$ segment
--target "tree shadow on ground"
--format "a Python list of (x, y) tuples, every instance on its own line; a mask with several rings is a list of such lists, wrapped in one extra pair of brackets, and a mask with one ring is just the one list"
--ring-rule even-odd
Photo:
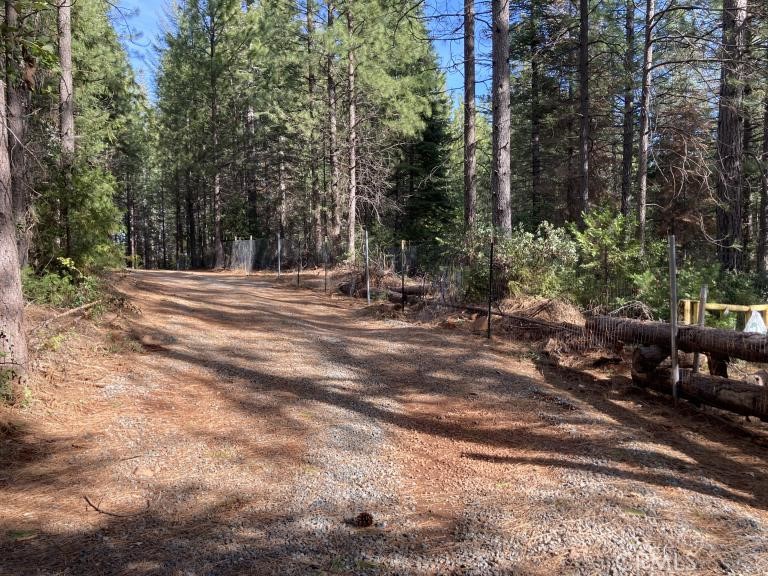
[[(556, 438), (528, 429), (485, 430), (457, 423), (387, 411), (366, 400), (366, 396), (402, 398), (411, 393), (435, 393), (442, 402), (486, 388), (505, 389), (510, 397), (533, 393), (543, 383), (517, 373), (495, 369), (478, 374), (491, 351), (478, 349), (479, 339), (463, 334), (440, 333), (414, 326), (375, 327), (363, 326), (319, 305), (308, 316), (305, 307), (321, 297), (310, 292), (296, 290), (287, 298), (281, 293), (268, 304), (253, 302), (242, 306), (258, 314), (224, 313), (194, 307), (183, 312), (222, 326), (271, 324), (276, 316), (286, 321), (281, 327), (284, 335), (306, 350), (308, 355), (325, 358), (358, 374), (361, 381), (385, 383), (362, 395), (329, 388), (319, 381), (307, 379), (299, 383), (268, 374), (256, 368), (258, 361), (243, 353), (241, 358), (251, 367), (236, 370), (250, 382), (267, 381), (270, 389), (291, 391), (304, 399), (347, 408), (397, 427), (497, 448), (540, 453), (529, 461), (563, 467), (584, 468), (583, 464), (568, 459), (596, 453), (618, 465), (632, 463), (641, 469), (632, 471), (610, 466), (585, 466), (589, 470), (666, 487), (681, 485), (680, 474), (689, 473), (682, 485), (687, 489), (768, 510), (768, 472), (765, 467), (742, 464), (715, 447), (660, 427), (659, 420), (625, 408), (608, 398), (609, 384), (595, 386), (588, 394), (574, 393), (575, 382), (584, 380), (582, 375), (566, 369), (538, 364), (546, 384), (574, 402), (583, 402), (616, 422), (612, 434), (598, 438)], [(725, 430), (704, 426), (685, 414), (666, 412), (675, 428), (688, 429), (717, 443), (727, 443), (743, 452), (766, 460), (766, 449)], [(616, 444), (627, 434), (664, 445), (691, 458), (696, 464), (660, 452), (648, 453)], [(182, 362), (201, 363), (222, 373), (234, 370), (223, 354), (202, 358), (167, 349), (166, 354)], [(412, 348), (421, 356), (436, 356), (425, 368), (416, 358), (403, 356), (396, 350), (390, 353), (391, 363), (381, 361), (383, 344), (394, 342)], [(341, 332), (344, 337), (328, 346), (315, 335)], [(457, 377), (450, 380), (433, 374), (447, 368)], [(648, 396), (647, 401), (663, 407), (664, 400)], [(279, 303), (286, 311), (275, 310), (274, 303)], [(302, 308), (299, 317), (291, 307)], [(558, 416), (567, 422), (568, 414)], [(713, 483), (727, 487), (723, 490)]]
[[(766, 449), (726, 431), (709, 429), (692, 417), (666, 410), (661, 399), (643, 397), (662, 414), (641, 412), (616, 403), (603, 382), (591, 382), (582, 392), (583, 375), (539, 364), (540, 378), (499, 364), (497, 354), (475, 337), (397, 324), (363, 323), (342, 307), (329, 308), (318, 295), (307, 292), (256, 294), (252, 283), (215, 276), (223, 286), (213, 295), (206, 289), (163, 290), (183, 302), (157, 301), (132, 322), (139, 332), (154, 331), (161, 343), (144, 354), (147, 361), (163, 366), (191, 366), (216, 377), (200, 381), (216, 389), (225, 409), (301, 428), (303, 424), (292, 411), (299, 406), (340, 407), (392, 429), (415, 432), (472, 445), (463, 454), (467, 461), (480, 460), (501, 466), (521, 463), (571, 470), (654, 486), (680, 488), (764, 510), (768, 509), (768, 473), (765, 466), (747, 464), (734, 456), (748, 454), (766, 461)], [(0, 575), (39, 574), (377, 574), (376, 558), (405, 566), (404, 574), (432, 574), (445, 552), (445, 528), (454, 524), (454, 517), (437, 518), (438, 526), (416, 530), (405, 537), (394, 525), (385, 530), (358, 530), (348, 526), (334, 509), (294, 512), (270, 506), (270, 494), (243, 500), (242, 494), (218, 490), (206, 505), (191, 506), (182, 514), (155, 501), (125, 517), (109, 516), (79, 501), (87, 525), (57, 532), (38, 530), (32, 521), (0, 515)], [(26, 490), (37, 490), (71, 499), (77, 497), (72, 484), (95, 468), (110, 464), (109, 454), (78, 459), (76, 446), (93, 438), (47, 438), (30, 423), (0, 431), (0, 490), (8, 497), (23, 498)], [(208, 330), (268, 332), (275, 328), (308, 361), (345, 373), (294, 378), (277, 372), (268, 364), (268, 346), (205, 346), (204, 340), (186, 348), (174, 330), (145, 326), (145, 317), (158, 314), (188, 330), (184, 317), (206, 323)], [(508, 412), (517, 423), (492, 426), (457, 416), (436, 419), (443, 408), (456, 405), (493, 413)], [(552, 433), (548, 419), (577, 427), (591, 425), (591, 411), (604, 418), (601, 435), (569, 437)], [(249, 431), (215, 433), (200, 431), (214, 441), (249, 445)], [(312, 527), (317, 514), (335, 515), (336, 524), (323, 531)], [(627, 445), (630, 439), (669, 447), (671, 454)], [(501, 574), (525, 574), (524, 563), (511, 560)], [(268, 460), (287, 457), (259, 446), (255, 457)], [(189, 486), (175, 496), (195, 502), (197, 487)], [(159, 280), (146, 286), (159, 294), (163, 274), (141, 274)], [(458, 574), (486, 574), (482, 569), (470, 566), (454, 571)], [(423, 399), (422, 408), (410, 408), (414, 395)], [(663, 418), (674, 419), (674, 427), (659, 426)], [(195, 274), (183, 276), (189, 284), (200, 281)], [(217, 295), (227, 293), (228, 302), (217, 301)]]

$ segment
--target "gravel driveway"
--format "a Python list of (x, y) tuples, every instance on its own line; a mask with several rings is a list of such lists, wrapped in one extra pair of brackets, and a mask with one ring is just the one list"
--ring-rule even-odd
[[(375, 317), (358, 302), (276, 284), (270, 276), (150, 271), (129, 274), (122, 287), (142, 313), (103, 321), (60, 350), (81, 367), (73, 372), (49, 353), (50, 375), (38, 384), (37, 402), (0, 427), (0, 575), (38, 575), (413, 574), (718, 574), (763, 575), (768, 573), (768, 451), (765, 442), (693, 410), (673, 411), (662, 399), (611, 383), (610, 377), (585, 376), (548, 366), (525, 343), (492, 342), (465, 332)], [(361, 512), (369, 514), (372, 526), (359, 527)]]

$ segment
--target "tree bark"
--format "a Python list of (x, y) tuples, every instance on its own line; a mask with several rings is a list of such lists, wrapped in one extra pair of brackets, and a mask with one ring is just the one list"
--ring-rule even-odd
[(6, 110), (6, 72), (4, 59), (0, 59), (0, 133), (0, 369), (0, 383), (9, 387), (0, 393), (12, 395), (12, 399), (19, 398), (26, 373), (28, 360), (26, 338), (24, 331), (23, 313), (24, 307), (16, 238), (12, 196), (12, 185)]
[(187, 265), (193, 268), (197, 268), (201, 265), (198, 255), (198, 250), (197, 229), (195, 215), (194, 197), (192, 188), (191, 175), (188, 169), (185, 176), (185, 199), (186, 209), (187, 231), (187, 256), (188, 258)]
[(752, 47), (752, 19), (747, 17), (745, 23), (745, 43), (743, 57), (743, 64), (745, 71), (745, 81), (743, 87), (743, 96), (745, 103), (741, 115), (743, 122), (743, 140), (742, 155), (744, 166), (742, 170), (742, 175), (740, 188), (741, 192), (742, 219), (741, 224), (742, 236), (741, 249), (742, 271), (751, 272), (751, 262), (749, 256), (753, 239), (753, 210), (751, 194), (751, 183), (746, 164), (748, 159), (755, 158), (752, 151), (754, 134), (754, 126), (752, 117), (746, 105), (751, 98), (752, 90), (751, 75), (748, 71), (759, 68), (759, 63), (753, 60)]
[(307, 57), (307, 75), (308, 111), (310, 124), (309, 147), (310, 191), (310, 196), (312, 215), (312, 220), (311, 224), (314, 253), (318, 262), (320, 259), (323, 241), (321, 200), (316, 135), (317, 129), (315, 117), (316, 80), (314, 66), (315, 59), (313, 54), (314, 46), (315, 21), (314, 8), (314, 0), (307, 0), (306, 9)]
[(763, 103), (763, 127), (761, 157), (760, 168), (761, 173), (760, 204), (758, 216), (757, 268), (759, 272), (764, 278), (768, 272), (768, 95), (765, 95)]
[(492, 41), (492, 114), (493, 118), (492, 135), (492, 181), (491, 189), (494, 200), (494, 227), (503, 234), (508, 234), (512, 229), (510, 166), (510, 133), (511, 127), (509, 73), (509, 0), (491, 0), (493, 24)]
[[(330, 181), (331, 196), (333, 204), (332, 221), (330, 229), (330, 234), (334, 248), (338, 250), (341, 240), (341, 225), (343, 214), (343, 210), (340, 185), (340, 173), (338, 139), (337, 118), (337, 103), (336, 82), (334, 76), (334, 53), (330, 50), (326, 57), (328, 105), (329, 135), (328, 141), (329, 155)], [(327, 27), (332, 29), (334, 22), (334, 6), (330, 1), (327, 5)]]
[(634, 97), (634, 67), (635, 51), (634, 22), (635, 0), (626, 0), (625, 29), (625, 36), (626, 46), (624, 62), (623, 131), (622, 165), (621, 200), (621, 213), (626, 217), (629, 213), (631, 190), (634, 135), (634, 111), (633, 107)]
[(72, 167), (75, 155), (74, 89), (73, 83), (72, 62), (71, 13), (72, 0), (59, 0), (57, 7), (57, 25), (59, 62), (61, 71), (59, 86), (59, 130), (61, 150), (61, 167), (65, 180), (65, 189), (61, 206), (61, 216), (63, 221), (65, 236), (64, 240), (65, 254), (70, 257), (72, 250), (72, 243), (69, 216), (69, 208), (72, 198)]
[(590, 116), (589, 60), (589, 0), (580, 0), (579, 56), (578, 63), (579, 87), (579, 112), (580, 120), (579, 143), (579, 213), (578, 222), (582, 221), (584, 212), (588, 211), (589, 193), (589, 172)]
[(214, 222), (213, 230), (214, 252), (214, 262), (213, 267), (217, 269), (223, 268), (225, 259), (222, 236), (221, 178), (218, 154), (219, 143), (218, 108), (218, 75), (216, 59), (216, 51), (218, 39), (216, 17), (211, 8), (209, 35), (209, 63), (211, 134), (213, 173), (213, 184), (212, 207)]
[(567, 145), (567, 168), (566, 191), (566, 219), (572, 221), (576, 221), (579, 215), (577, 195), (578, 197), (577, 183), (578, 177), (576, 167), (577, 162), (576, 157), (576, 150), (574, 144), (577, 140), (577, 136), (574, 119), (575, 115), (575, 102), (573, 81), (570, 73), (568, 76), (568, 106), (569, 112), (566, 119)]
[(278, 159), (278, 188), (280, 196), (279, 201), (279, 238), (285, 238), (286, 227), (287, 225), (287, 206), (285, 172), (285, 165), (284, 138), (281, 134), (278, 138), (279, 142)]
[(126, 233), (126, 254), (129, 260), (131, 268), (136, 268), (136, 257), (135, 212), (135, 207), (133, 193), (130, 178), (126, 176), (126, 211), (125, 215)]
[[(356, 76), (355, 47), (350, 43), (348, 54), (348, 66), (347, 70), (349, 98), (348, 107), (348, 152), (349, 156), (348, 195), (349, 208), (348, 223), (348, 235), (347, 250), (349, 258), (354, 258), (356, 247), (355, 242), (356, 234), (357, 188), (357, 132), (356, 101), (356, 89), (355, 84)], [(350, 42), (354, 43), (353, 32), (353, 18), (350, 7), (347, 11), (347, 25)]]
[(655, 21), (655, 0), (646, 0), (646, 6), (644, 40), (643, 61), (641, 79), (640, 124), (640, 141), (638, 153), (638, 169), (637, 210), (638, 238), (642, 250), (645, 246), (646, 230), (647, 184), (648, 162), (651, 137), (650, 130), (650, 112), (652, 79), (651, 72), (653, 61), (653, 29)]
[(541, 147), (540, 139), (541, 129), (541, 107), (539, 102), (541, 78), (539, 55), (539, 45), (540, 7), (539, 0), (532, 0), (530, 9), (531, 35), (531, 209), (533, 221), (539, 221), (539, 207), (541, 202), (542, 188), (541, 178), (542, 174)]
[[(682, 370), (678, 391), (681, 397), (697, 404), (701, 403), (746, 416), (754, 416), (764, 420), (768, 420), (768, 387), (761, 386), (756, 384), (693, 372), (689, 370)], [(633, 381), (640, 386), (647, 387), (666, 394), (672, 394), (670, 370), (661, 368), (650, 372), (632, 372)]]
[(7, 31), (6, 60), (6, 71), (13, 71), (14, 75), (8, 74), (6, 87), (7, 97), (9, 139), (13, 210), (16, 232), (19, 267), (27, 266), (30, 240), (28, 217), (29, 204), (26, 180), (26, 166), (24, 148), (26, 141), (26, 123), (25, 116), (27, 104), (27, 92), (22, 77), (22, 61), (19, 57), (21, 51), (18, 45), (18, 17), (15, 0), (7, 0), (5, 14)]
[(741, 251), (743, 239), (742, 226), (743, 149), (744, 137), (743, 112), (744, 82), (744, 56), (746, 44), (747, 0), (723, 0), (723, 42), (720, 95), (717, 134), (717, 171), (716, 194), (717, 202), (716, 213), (718, 244), (718, 259), (725, 270), (740, 270), (743, 265), (743, 255)]
[(257, 183), (256, 185), (258, 168), (256, 139), (255, 118), (255, 110), (249, 105), (246, 115), (246, 119), (248, 134), (248, 172), (247, 195), (247, 217), (249, 234), (254, 235), (258, 234), (258, 208), (257, 204), (258, 196)]
[[(722, 356), (738, 358), (752, 362), (768, 362), (768, 346), (765, 335), (689, 325), (678, 326), (677, 343), (679, 350), (687, 352), (705, 352)], [(670, 325), (666, 323), (650, 322), (607, 316), (597, 316), (587, 319), (586, 330), (592, 333), (596, 338), (629, 344), (655, 345), (668, 350), (670, 343)]]
[(475, 13), (474, 0), (464, 0), (464, 142), (464, 221), (465, 227), (468, 231), (473, 229), (476, 219), (477, 186), (476, 175), (477, 166), (476, 153), (476, 123), (475, 78)]
[(161, 234), (162, 264), (163, 269), (168, 269), (167, 250), (166, 214), (165, 189), (164, 185), (160, 185), (160, 216)]
[(178, 167), (175, 171), (175, 256), (174, 260), (176, 270), (180, 269), (181, 254), (183, 250), (183, 229), (182, 216), (181, 193), (181, 186)]

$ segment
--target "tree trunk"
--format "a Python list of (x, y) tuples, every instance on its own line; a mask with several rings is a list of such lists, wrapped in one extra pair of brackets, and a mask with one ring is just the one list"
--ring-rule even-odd
[(763, 108), (763, 127), (762, 144), (760, 168), (761, 173), (760, 204), (758, 219), (757, 267), (758, 271), (764, 278), (768, 272), (768, 94), (764, 97)]
[(214, 170), (213, 183), (212, 208), (214, 223), (213, 229), (214, 251), (214, 268), (219, 269), (224, 267), (224, 253), (222, 235), (221, 178), (218, 155), (219, 142), (218, 119), (218, 74), (216, 68), (217, 31), (213, 14), (211, 17), (209, 34), (210, 78), (211, 133), (213, 172)]
[(278, 158), (279, 156), (278, 167), (278, 187), (280, 196), (279, 201), (279, 237), (284, 239), (287, 225), (286, 184), (285, 179), (284, 142), (283, 136), (282, 135), (278, 137), (279, 143)]
[(26, 373), (28, 359), (26, 340), (23, 324), (24, 301), (22, 295), (12, 198), (12, 186), (6, 111), (5, 61), (0, 58), (0, 65), (3, 69), (0, 73), (0, 295), (0, 374), (0, 395), (20, 398), (21, 389)]
[[(753, 225), (752, 210), (751, 189), (750, 182), (744, 169), (742, 174), (741, 193), (741, 211), (742, 215), (741, 226), (742, 233), (741, 252), (742, 270), (750, 272), (750, 260), (748, 257), (753, 238)], [(752, 143), (754, 128), (752, 121), (748, 113), (743, 114), (743, 159), (752, 158)], [(745, 96), (747, 99), (750, 90), (749, 83), (745, 87)]]
[(167, 259), (167, 245), (166, 222), (165, 188), (162, 184), (160, 187), (160, 213), (161, 235), (162, 263), (163, 270), (168, 268)]
[(179, 175), (179, 171), (178, 167), (175, 171), (175, 253), (175, 268), (180, 270), (180, 263), (183, 246), (183, 239), (181, 195), (181, 185)]
[[(337, 119), (337, 106), (336, 83), (334, 76), (334, 55), (330, 50), (326, 57), (329, 127), (329, 138), (328, 145), (329, 149), (330, 179), (331, 196), (333, 204), (332, 222), (330, 234), (334, 248), (338, 250), (341, 240), (341, 226), (343, 211), (341, 193)], [(332, 3), (328, 3), (327, 10), (328, 28), (332, 28), (334, 21), (334, 8)]]
[(29, 208), (26, 181), (26, 166), (24, 148), (26, 141), (26, 123), (25, 116), (27, 97), (27, 91), (22, 80), (22, 69), (20, 64), (18, 38), (18, 17), (15, 0), (6, 0), (6, 25), (8, 29), (8, 38), (6, 50), (6, 71), (9, 71), (6, 85), (8, 114), (7, 120), (9, 130), (8, 139), (9, 139), (13, 213), (15, 223), (19, 264), (21, 268), (27, 265), (30, 239), (29, 225), (27, 221)]
[(476, 113), (475, 90), (475, 17), (474, 0), (464, 0), (464, 141), (464, 222), (466, 230), (471, 231), (475, 225), (476, 217), (477, 188), (476, 173), (477, 168), (476, 151)]
[(635, 0), (626, 0), (625, 35), (626, 46), (624, 62), (624, 91), (622, 167), (621, 198), (621, 213), (626, 217), (629, 213), (631, 190), (634, 132), (634, 112), (633, 108), (634, 90), (634, 52), (635, 48), (634, 31), (634, 20)]
[(69, 206), (72, 200), (72, 167), (75, 155), (74, 91), (72, 69), (71, 0), (59, 0), (57, 7), (57, 26), (60, 73), (59, 92), (59, 130), (61, 150), (61, 167), (65, 181), (65, 187), (61, 209), (61, 215), (64, 226), (65, 234), (64, 243), (66, 256), (71, 255), (72, 247), (71, 231), (69, 217)]
[(247, 177), (248, 181), (246, 185), (247, 189), (247, 216), (248, 230), (250, 235), (258, 235), (258, 214), (257, 199), (258, 201), (257, 178), (258, 166), (256, 141), (255, 112), (253, 108), (249, 105), (246, 115), (246, 120), (248, 136), (248, 160)]
[(567, 168), (566, 191), (566, 219), (572, 221), (576, 221), (579, 215), (578, 210), (578, 192), (577, 187), (576, 152), (574, 144), (577, 138), (574, 119), (575, 115), (575, 102), (573, 81), (570, 75), (568, 77), (568, 112), (566, 120), (567, 146)]
[(187, 265), (193, 268), (197, 268), (201, 265), (198, 256), (198, 246), (196, 225), (194, 199), (190, 172), (188, 170), (185, 177), (185, 194), (186, 214), (187, 226), (187, 251), (188, 261)]
[(315, 104), (316, 80), (315, 76), (313, 46), (315, 29), (314, 0), (307, 0), (306, 8), (307, 46), (307, 67), (308, 109), (310, 126), (309, 145), (310, 193), (312, 216), (312, 234), (314, 253), (318, 262), (321, 254), (323, 239), (322, 217), (316, 134), (317, 130), (315, 115)]
[(723, 0), (723, 51), (717, 136), (717, 170), (716, 195), (718, 202), (716, 210), (718, 245), (718, 257), (723, 268), (727, 270), (740, 270), (743, 264), (741, 251), (743, 238), (742, 229), (743, 143), (744, 55), (746, 44), (747, 0)]
[[(354, 259), (356, 247), (355, 243), (357, 200), (357, 173), (356, 154), (357, 143), (356, 92), (355, 85), (356, 67), (354, 46), (350, 44), (348, 55), (348, 88), (349, 92), (348, 125), (349, 170), (348, 183), (349, 208), (348, 223), (348, 238), (347, 249), (349, 258)], [(350, 42), (354, 42), (353, 35), (353, 19), (350, 8), (347, 12), (347, 25)]]
[(541, 130), (541, 108), (539, 104), (541, 77), (539, 58), (539, 15), (540, 7), (539, 0), (532, 0), (530, 9), (531, 31), (531, 179), (531, 209), (533, 221), (539, 221), (539, 207), (541, 202), (542, 188), (541, 178), (542, 172), (540, 134)]
[(510, 166), (510, 131), (511, 127), (510, 110), (509, 65), (509, 0), (492, 0), (492, 18), (493, 22), (492, 43), (492, 99), (493, 117), (492, 184), (491, 189), (494, 200), (494, 227), (503, 234), (508, 234), (512, 229)]
[[(741, 226), (742, 233), (741, 252), (742, 270), (750, 273), (751, 263), (749, 256), (753, 239), (753, 216), (751, 192), (751, 181), (747, 173), (748, 172), (746, 164), (749, 158), (757, 158), (752, 153), (754, 133), (754, 126), (750, 112), (745, 105), (742, 111), (743, 127), (743, 143), (742, 156), (744, 165), (742, 169), (741, 194), (742, 217)], [(747, 18), (745, 22), (745, 43), (743, 59), (743, 65), (745, 69), (745, 77), (743, 97), (745, 103), (750, 101), (752, 92), (751, 71), (759, 68), (759, 63), (753, 60), (752, 49), (752, 34), (751, 19)]]
[(584, 212), (588, 211), (589, 193), (589, 155), (590, 133), (590, 100), (589, 77), (589, 0), (580, 0), (579, 56), (578, 61), (579, 89), (579, 112), (580, 120), (579, 143), (579, 213), (578, 222), (582, 221)]
[(655, 22), (655, 0), (646, 0), (645, 30), (641, 86), (640, 117), (640, 143), (638, 153), (638, 171), (637, 210), (638, 236), (641, 248), (644, 250), (646, 233), (647, 181), (649, 150), (651, 138), (650, 127), (651, 86), (652, 80), (651, 71), (653, 63), (653, 29)]
[(135, 233), (134, 202), (132, 189), (130, 181), (128, 177), (126, 177), (126, 211), (125, 215), (126, 233), (126, 252), (131, 268), (135, 268), (135, 256), (136, 252), (135, 247)]

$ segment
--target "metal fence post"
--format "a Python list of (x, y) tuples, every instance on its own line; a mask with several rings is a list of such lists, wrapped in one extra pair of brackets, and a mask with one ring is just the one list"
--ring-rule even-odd
[(300, 278), (302, 262), (302, 248), (301, 239), (298, 242), (298, 247), (297, 252), (298, 256), (297, 269), (297, 287), (300, 287)]
[(327, 293), (328, 267), (328, 241), (327, 234), (324, 238), (324, 292)]
[(402, 309), (404, 312), (406, 304), (405, 285), (405, 271), (406, 267), (405, 256), (405, 247), (406, 241), (401, 239), (401, 295)]
[(369, 249), (368, 232), (367, 227), (364, 231), (365, 243), (365, 268), (366, 284), (367, 304), (370, 305), (371, 304), (370, 289), (369, 264)]
[(669, 248), (670, 313), (671, 355), (671, 375), (672, 392), (675, 405), (678, 403), (678, 394), (679, 372), (677, 349), (677, 321), (678, 311), (677, 288), (677, 275), (676, 258), (675, 235), (671, 233), (668, 238)]
[(254, 246), (253, 235), (250, 235), (249, 239), (248, 252), (248, 256), (247, 271), (246, 276), (250, 276), (253, 268)]
[(494, 247), (494, 239), (492, 238), (490, 243), (489, 260), (489, 274), (488, 297), (488, 307), (487, 330), (487, 338), (490, 339), (491, 337), (491, 314), (492, 304), (493, 282), (493, 269)]
[(279, 233), (278, 232), (277, 239), (277, 244), (278, 248), (277, 253), (278, 277), (279, 279), (281, 275), (281, 247), (282, 249), (281, 237)]

